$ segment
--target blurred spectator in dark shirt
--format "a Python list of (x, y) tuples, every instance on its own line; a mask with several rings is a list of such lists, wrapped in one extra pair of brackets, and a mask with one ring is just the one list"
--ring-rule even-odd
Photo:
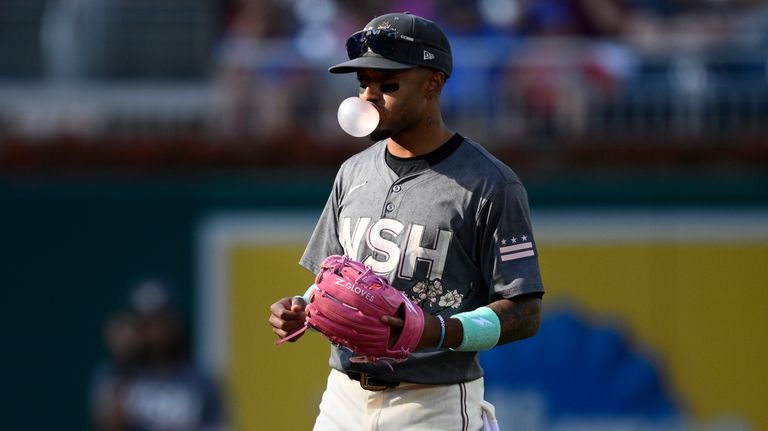
[(109, 318), (105, 326), (105, 339), (110, 355), (110, 360), (98, 368), (93, 377), (91, 395), (91, 415), (95, 430), (113, 431), (122, 430), (148, 431), (159, 430), (210, 431), (227, 429), (221, 392), (213, 379), (191, 361), (182, 315), (171, 302), (167, 292), (163, 286), (155, 282), (139, 284), (133, 293), (128, 309), (119, 311)]

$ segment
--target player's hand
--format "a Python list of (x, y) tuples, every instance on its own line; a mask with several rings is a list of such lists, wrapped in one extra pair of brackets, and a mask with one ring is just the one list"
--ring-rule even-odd
[[(307, 304), (301, 297), (286, 297), (271, 305), (270, 309), (271, 313), (268, 321), (272, 327), (273, 332), (281, 339), (302, 327), (306, 319), (305, 309)], [(288, 341), (294, 342), (302, 336), (300, 335)]]
[[(435, 316), (425, 313), (424, 331), (418, 344), (416, 350), (433, 347), (437, 344), (441, 330), (439, 321)], [(388, 316), (381, 316), (380, 321), (384, 324), (391, 327), (390, 342), (390, 348), (398, 338), (403, 327), (404, 323), (402, 319), (394, 316)]]
[(391, 327), (389, 339), (389, 347), (391, 348), (394, 344), (398, 338), (401, 332), (404, 325), (403, 319), (393, 316), (383, 315), (385, 316), (381, 316), (379, 320), (384, 324)]

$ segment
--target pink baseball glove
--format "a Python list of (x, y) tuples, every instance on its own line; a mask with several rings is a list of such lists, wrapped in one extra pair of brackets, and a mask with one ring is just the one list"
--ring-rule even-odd
[[(354, 362), (370, 362), (382, 360), (404, 361), (416, 347), (424, 331), (424, 315), (422, 309), (398, 290), (390, 285), (387, 280), (374, 274), (370, 267), (344, 256), (333, 255), (324, 260), (315, 281), (317, 287), (310, 295), (310, 302), (306, 309), (307, 325), (319, 331), (333, 343), (346, 347), (360, 356), (350, 359)], [(384, 314), (401, 318), (405, 322), (403, 327), (395, 339), (391, 327), (381, 323), (380, 319)], [(288, 336), (293, 339), (294, 334)]]

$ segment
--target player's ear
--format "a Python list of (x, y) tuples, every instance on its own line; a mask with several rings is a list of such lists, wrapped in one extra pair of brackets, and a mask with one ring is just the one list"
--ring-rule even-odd
[(429, 99), (435, 98), (439, 97), (446, 79), (445, 73), (438, 71), (432, 71), (427, 77), (425, 88), (425, 97)]

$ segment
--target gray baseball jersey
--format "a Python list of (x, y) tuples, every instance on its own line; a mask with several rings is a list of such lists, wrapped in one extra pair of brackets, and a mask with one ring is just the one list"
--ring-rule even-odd
[[(496, 300), (531, 293), (543, 293), (536, 247), (530, 221), (526, 191), (515, 173), (476, 143), (455, 135), (464, 141), (448, 156), (429, 168), (399, 177), (385, 162), (386, 143), (382, 140), (345, 161), (337, 174), (331, 194), (299, 264), (316, 274), (324, 258), (330, 255), (345, 255), (365, 263), (416, 302), (428, 313), (449, 317), (455, 313), (472, 310)], [(482, 376), (476, 352), (458, 352), (447, 349), (426, 349), (415, 353), (404, 362), (392, 364), (392, 369), (386, 364), (350, 363), (351, 351), (333, 345), (329, 366), (341, 371), (364, 371), (381, 380), (431, 384), (447, 384), (473, 380)]]

